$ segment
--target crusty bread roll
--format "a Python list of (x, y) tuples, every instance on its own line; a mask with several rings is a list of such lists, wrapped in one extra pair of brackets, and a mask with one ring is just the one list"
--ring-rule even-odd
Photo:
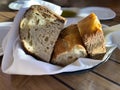
[(77, 26), (77, 24), (72, 24), (74, 25), (71, 25), (67, 27), (61, 32), (59, 37), (55, 45), (54, 51), (53, 52), (53, 56), (51, 62), (55, 64), (57, 64), (63, 66), (67, 65), (75, 61), (76, 60), (78, 59), (76, 58), (84, 57), (88, 56), (87, 55), (86, 51), (83, 45), (83, 43), (80, 36)]
[(65, 21), (66, 21), (66, 19), (62, 17), (57, 15), (53, 12), (47, 8), (43, 6), (39, 5), (34, 5), (32, 6), (28, 9), (24, 15), (22, 20), (21, 20), (19, 32), (20, 36), (20, 39), (22, 43), (22, 45), (25, 50), (28, 54), (30, 54), (36, 58), (48, 62), (50, 61), (51, 55), (53, 51), (54, 45), (58, 37), (61, 30), (63, 29)]
[(106, 51), (105, 43), (104, 39), (104, 35), (102, 30), (102, 26), (101, 26), (100, 22), (97, 17), (94, 13), (91, 13), (91, 14), (82, 20), (78, 22), (78, 25), (77, 23), (79, 30), (80, 34), (84, 43), (85, 47), (87, 51), (91, 58), (92, 57), (97, 55), (104, 54)]

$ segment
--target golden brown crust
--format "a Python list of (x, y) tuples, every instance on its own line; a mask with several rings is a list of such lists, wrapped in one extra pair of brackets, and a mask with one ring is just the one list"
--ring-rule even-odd
[[(90, 35), (97, 32), (102, 32), (102, 27), (96, 15), (94, 13), (91, 13), (90, 15), (83, 19), (84, 19), (78, 22), (78, 27), (80, 31), (81, 38), (82, 37), (87, 34), (87, 35)], [(80, 27), (80, 28), (79, 28)]]
[(89, 56), (93, 56), (97, 54), (101, 54), (106, 52), (105, 42), (104, 39), (104, 35), (102, 29), (102, 27), (97, 17), (93, 12), (92, 14), (91, 14), (84, 19), (82, 21), (78, 22), (78, 25), (79, 31), (85, 46), (88, 53), (89, 54), (91, 55)]
[(59, 37), (55, 45), (52, 59), (52, 62), (56, 64), (64, 66), (69, 64), (75, 61), (76, 60), (78, 59), (76, 58), (82, 57), (86, 57), (87, 55), (86, 51), (83, 45), (83, 43), (80, 36), (78, 29), (76, 24), (72, 24), (74, 25), (71, 25), (66, 28), (61, 32)]

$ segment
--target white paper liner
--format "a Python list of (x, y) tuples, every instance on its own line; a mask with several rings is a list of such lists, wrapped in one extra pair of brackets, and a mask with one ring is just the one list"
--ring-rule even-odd
[[(108, 60), (108, 58), (116, 47), (118, 43), (116, 45), (116, 42), (111, 44), (111, 45), (106, 46), (109, 48), (107, 52), (103, 58), (103, 60), (96, 60), (88, 58), (80, 58), (73, 63), (68, 65), (64, 67), (62, 67), (48, 63), (41, 61), (36, 60), (36, 59), (29, 55), (25, 53), (23, 49), (22, 49), (20, 44), (18, 31), (19, 27), (19, 23), (23, 15), (27, 9), (28, 8), (22, 8), (18, 13), (15, 18), (12, 26), (10, 30), (4, 39), (3, 43), (2, 44), (3, 49), (4, 53), (3, 59), (2, 62), (1, 68), (4, 73), (11, 74), (28, 75), (49, 75), (61, 73), (66, 72), (70, 72), (83, 70), (91, 68), (103, 62)], [(115, 35), (116, 37), (114, 39), (117, 37), (120, 37), (119, 34), (117, 34), (118, 36)], [(112, 38), (112, 41), (110, 38), (110, 41), (114, 42)], [(105, 35), (107, 36), (109, 34), (111, 33), (109, 33)], [(111, 37), (114, 37), (114, 35), (113, 36)], [(69, 21), (68, 23), (70, 23)], [(106, 37), (108, 38), (110, 37)]]

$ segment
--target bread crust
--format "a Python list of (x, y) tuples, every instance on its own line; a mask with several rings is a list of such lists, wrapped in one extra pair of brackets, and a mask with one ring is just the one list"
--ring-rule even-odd
[(100, 22), (97, 17), (94, 13), (91, 13), (91, 14), (81, 21), (77, 23), (79, 30), (80, 34), (84, 43), (85, 47), (87, 51), (91, 58), (92, 57), (96, 55), (103, 54), (107, 51), (106, 50), (104, 36), (104, 34), (102, 30), (102, 26), (101, 26)]
[(83, 45), (83, 43), (80, 36), (78, 29), (76, 24), (73, 24), (67, 27), (63, 30), (62, 31), (60, 34), (60, 35), (55, 45), (54, 51), (53, 52), (53, 56), (51, 62), (55, 64), (57, 64), (63, 66), (67, 65), (73, 62), (79, 58), (82, 57), (86, 57), (87, 55), (86, 51)]

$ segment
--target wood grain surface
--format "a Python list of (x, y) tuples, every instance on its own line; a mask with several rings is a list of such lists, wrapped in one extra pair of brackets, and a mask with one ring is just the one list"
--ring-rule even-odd
[[(120, 50), (117, 48), (112, 54), (109, 60), (106, 62), (92, 69), (85, 71), (81, 71), (70, 73), (66, 73), (55, 75), (32, 76), (18, 75), (9, 75), (2, 72), (0, 68), (0, 90), (120, 90)], [(77, 7), (82, 8), (88, 6), (99, 6), (108, 7), (115, 11), (116, 12), (116, 16), (114, 19), (108, 20), (102, 20), (101, 23), (104, 24), (111, 26), (113, 25), (120, 24), (120, 0), (75, 0), (70, 0), (68, 4), (66, 6)], [(0, 22), (4, 22), (13, 21), (18, 11), (15, 11), (8, 8), (8, 4), (12, 1), (15, 1), (13, 0), (1, 0), (0, 3)], [(2, 55), (0, 58), (1, 62), (2, 60)], [(61, 6), (65, 6), (65, 4), (64, 5)]]

